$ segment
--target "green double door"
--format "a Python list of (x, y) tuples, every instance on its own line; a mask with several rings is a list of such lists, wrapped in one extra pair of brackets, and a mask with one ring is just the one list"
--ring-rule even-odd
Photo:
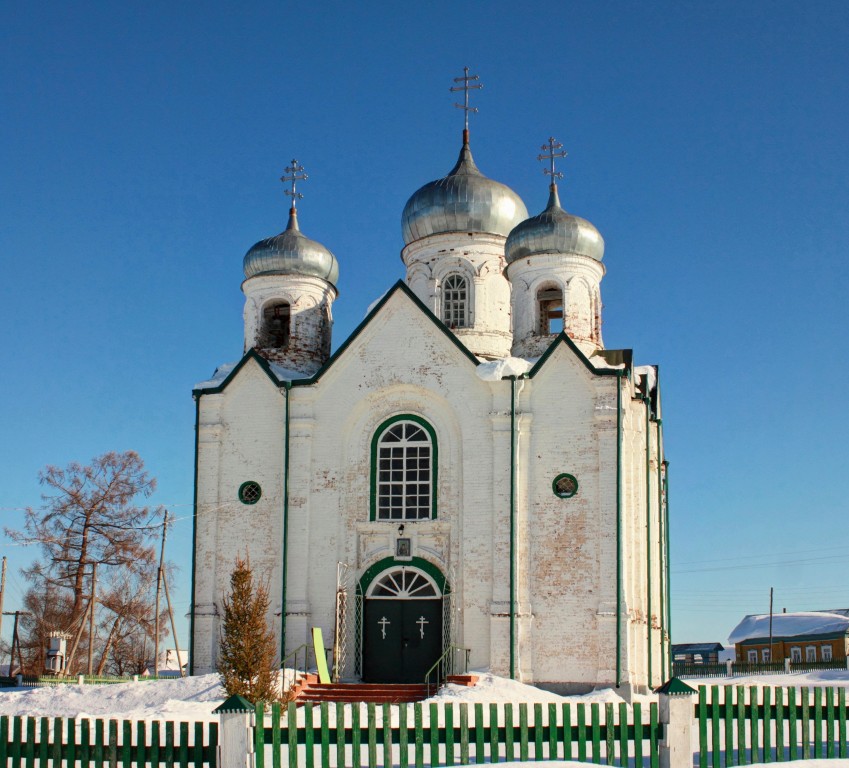
[(442, 652), (442, 599), (370, 599), (366, 598), (363, 622), (363, 681), (368, 682), (395, 683), (421, 683), (430, 667), (438, 660)]

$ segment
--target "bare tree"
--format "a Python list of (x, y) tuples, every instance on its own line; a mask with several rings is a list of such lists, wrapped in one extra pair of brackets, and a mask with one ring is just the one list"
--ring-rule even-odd
[(101, 670), (118, 636), (129, 630), (150, 633), (143, 627), (147, 618), (152, 618), (152, 608), (145, 607), (157, 567), (153, 540), (161, 529), (162, 508), (151, 508), (137, 502), (154, 492), (156, 482), (145, 470), (143, 461), (134, 451), (111, 452), (95, 458), (87, 465), (72, 463), (65, 469), (49, 466), (39, 473), (39, 482), (48, 489), (42, 495), (43, 507), (27, 509), (23, 531), (5, 530), (14, 541), (40, 546), (42, 557), (22, 573), (31, 583), (26, 602), (32, 616), (24, 628), (27, 645), (32, 647), (32, 672), (41, 672), (47, 632), (58, 629), (78, 633), (81, 659), (91, 643), (93, 653), (98, 644), (82, 623), (88, 611), (92, 596), (93, 569), (97, 567), (96, 632), (107, 646), (99, 652)]

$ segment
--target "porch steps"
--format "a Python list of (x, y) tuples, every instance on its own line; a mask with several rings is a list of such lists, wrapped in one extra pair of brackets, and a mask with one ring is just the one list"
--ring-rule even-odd
[(295, 701), (299, 704), (303, 702), (343, 702), (404, 703), (416, 702), (423, 700), (428, 697), (427, 686), (423, 684), (374, 684), (352, 683), (324, 684), (309, 681), (300, 686)]
[(457, 674), (453, 675), (448, 675), (445, 682), (466, 687), (474, 687), (477, 683), (479, 679), (479, 676), (472, 674)]

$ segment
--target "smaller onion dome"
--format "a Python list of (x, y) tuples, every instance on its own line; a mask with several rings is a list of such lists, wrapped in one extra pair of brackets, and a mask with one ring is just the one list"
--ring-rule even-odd
[(549, 201), (545, 210), (538, 215), (523, 221), (510, 232), (505, 245), (506, 260), (508, 264), (531, 255), (546, 253), (575, 254), (592, 258), (601, 262), (604, 254), (604, 240), (593, 224), (586, 220), (568, 213), (561, 207), (556, 184), (551, 184)]
[(259, 275), (304, 275), (318, 277), (328, 281), (335, 287), (339, 272), (337, 259), (326, 247), (302, 234), (298, 225), (296, 208), (291, 207), (288, 224), (285, 231), (273, 237), (262, 240), (251, 247), (244, 258), (243, 266), (246, 279)]
[(464, 142), (457, 162), (448, 175), (424, 185), (409, 198), (402, 215), (402, 231), (405, 245), (433, 234), (452, 232), (480, 232), (498, 234), (506, 237), (513, 228), (527, 216), (527, 210), (521, 198), (507, 186), (484, 176), (476, 166), (467, 139), (468, 134), (464, 132)]

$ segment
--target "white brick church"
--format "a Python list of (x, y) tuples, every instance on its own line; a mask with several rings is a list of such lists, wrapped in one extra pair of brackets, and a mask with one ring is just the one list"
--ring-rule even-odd
[(332, 309), (339, 267), (331, 251), (302, 233), (295, 205), (301, 166), (287, 168), (293, 203), (285, 232), (255, 244), (244, 257), (244, 357), (196, 387), (196, 502), (190, 659), (194, 675), (215, 670), (223, 601), (236, 557), (248, 555), (254, 571), (269, 583), (272, 604), (268, 619), (278, 635), (281, 659), (309, 640), (311, 627), (321, 627), (341, 679), (418, 683), (438, 659), (469, 654), (470, 666), (560, 691), (583, 691), (602, 684), (638, 691), (664, 682), (670, 661), (666, 475), (657, 369), (634, 367), (631, 350), (605, 350), (601, 333), (602, 237), (593, 225), (560, 207), (554, 165), (560, 144), (547, 144), (551, 181), (548, 207), (531, 218), (517, 193), (482, 174), (473, 161), (466, 129), (457, 163), (447, 175), (416, 190), (402, 212), (404, 274), (331, 356)]

